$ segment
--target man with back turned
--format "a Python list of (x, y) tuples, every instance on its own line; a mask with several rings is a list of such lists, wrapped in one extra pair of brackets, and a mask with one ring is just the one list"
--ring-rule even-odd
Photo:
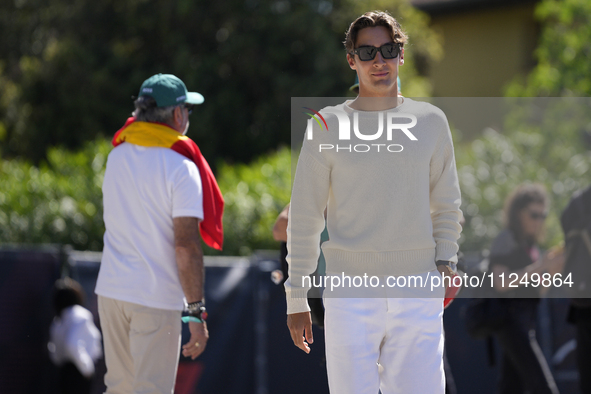
[(189, 313), (190, 340), (182, 348), (183, 355), (195, 359), (206, 347), (208, 336), (203, 288), (204, 282), (203, 254), (201, 248), (201, 238), (211, 247), (221, 249), (223, 238), (222, 224), (223, 199), (211, 170), (194, 142), (184, 136), (189, 126), (189, 117), (194, 105), (203, 103), (203, 96), (189, 91), (179, 78), (170, 74), (157, 74), (146, 80), (141, 86), (133, 115), (116, 134), (112, 142), (115, 147), (109, 155), (103, 185), (105, 233), (103, 255), (96, 290), (98, 296), (100, 320), (104, 338), (107, 372), (104, 378), (108, 393), (173, 393), (181, 343), (181, 314), (185, 308)]

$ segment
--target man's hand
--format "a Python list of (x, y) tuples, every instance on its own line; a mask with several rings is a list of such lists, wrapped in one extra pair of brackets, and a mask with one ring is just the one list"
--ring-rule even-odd
[[(313, 344), (312, 323), (310, 312), (300, 312), (302, 313), (289, 314), (287, 318), (287, 324), (290, 331), (291, 337), (295, 345), (306, 353), (310, 353), (310, 348), (308, 344)], [(307, 342), (304, 341), (304, 337)]]
[(187, 357), (191, 357), (194, 361), (205, 349), (209, 336), (207, 328), (206, 323), (188, 322), (191, 335), (189, 342), (182, 346), (182, 352), (183, 356)]

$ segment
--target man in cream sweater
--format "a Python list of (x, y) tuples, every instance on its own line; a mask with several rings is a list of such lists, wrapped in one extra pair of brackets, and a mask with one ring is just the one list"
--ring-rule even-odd
[(288, 326), (295, 345), (308, 353), (312, 342), (311, 320), (306, 295), (312, 284), (307, 276), (314, 271), (319, 252), (319, 237), (324, 227), (324, 211), (327, 206), (327, 223), (330, 240), (321, 246), (326, 259), (325, 324), (327, 371), (331, 393), (343, 394), (378, 393), (444, 393), (442, 317), (445, 286), (440, 284), (454, 272), (460, 232), (460, 194), (451, 135), (446, 117), (441, 110), (429, 104), (397, 96), (398, 67), (403, 64), (406, 35), (393, 17), (384, 12), (368, 12), (355, 20), (348, 30), (345, 43), (348, 64), (358, 73), (360, 91), (357, 99), (323, 109), (317, 117), (327, 124), (310, 122), (303, 142), (293, 186), (288, 231), (288, 247), (289, 279), (286, 283)]

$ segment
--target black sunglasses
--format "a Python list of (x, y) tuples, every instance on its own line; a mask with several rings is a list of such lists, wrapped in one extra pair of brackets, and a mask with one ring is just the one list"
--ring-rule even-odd
[(531, 211), (528, 212), (530, 218), (534, 220), (545, 220), (547, 216), (547, 214), (543, 213), (539, 213)]
[(393, 59), (397, 57), (401, 52), (401, 48), (400, 44), (396, 43), (390, 43), (380, 46), (382, 47), (366, 46), (362, 46), (353, 50), (352, 54), (358, 54), (360, 61), (368, 61), (373, 60), (376, 56), (378, 51), (380, 51), (384, 59)]
[(194, 105), (192, 104), (184, 104), (184, 106), (188, 111), (189, 116), (191, 113), (192, 115), (193, 108), (194, 110)]

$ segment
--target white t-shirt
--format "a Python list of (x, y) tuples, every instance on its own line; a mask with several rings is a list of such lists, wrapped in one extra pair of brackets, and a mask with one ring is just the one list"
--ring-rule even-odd
[(184, 295), (180, 282), (175, 255), (173, 217), (195, 217), (203, 219), (202, 188), (200, 175), (195, 163), (169, 148), (142, 147), (128, 143), (124, 143), (113, 149), (109, 155), (103, 185), (104, 219), (106, 228), (102, 260), (95, 292), (99, 295), (159, 309), (180, 310), (184, 309)]

